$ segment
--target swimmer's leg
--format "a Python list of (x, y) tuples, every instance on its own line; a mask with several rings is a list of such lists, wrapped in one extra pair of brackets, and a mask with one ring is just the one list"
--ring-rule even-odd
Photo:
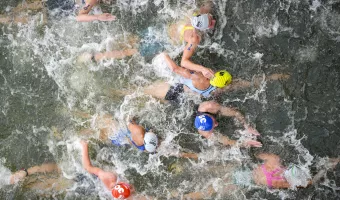
[(309, 183), (309, 184), (313, 184), (318, 182), (320, 181), (322, 177), (326, 176), (327, 172), (327, 170), (332, 169), (334, 169), (339, 162), (340, 162), (340, 158), (329, 158), (328, 162), (325, 164), (325, 168), (320, 170), (312, 179)]
[(29, 21), (27, 17), (15, 16), (17, 17), (12, 17), (5, 15), (0, 15), (0, 23), (5, 24), (9, 24), (13, 22), (17, 24), (21, 23), (24, 24), (28, 23), (28, 21)]
[(34, 0), (34, 1), (30, 3), (26, 3), (25, 1), (21, 3), (16, 7), (12, 10), (15, 13), (17, 13), (28, 10), (36, 11), (40, 10), (44, 8), (44, 1), (38, 0)]
[(101, 53), (97, 53), (93, 54), (89, 53), (85, 53), (78, 57), (78, 62), (82, 62), (81, 63), (93, 61), (94, 62), (98, 62), (104, 59), (121, 59), (126, 57), (131, 56), (137, 53), (138, 52), (137, 49), (128, 49), (126, 50), (117, 50)]
[(61, 170), (60, 169), (57, 165), (58, 164), (52, 163), (47, 163), (39, 166), (35, 166), (27, 169), (27, 173), (23, 170), (18, 171), (11, 175), (10, 179), (10, 183), (13, 184), (14, 184), (25, 178), (26, 176), (38, 173), (43, 173), (56, 172), (60, 173)]
[(164, 99), (166, 95), (169, 90), (170, 86), (168, 83), (161, 81), (159, 81), (149, 86), (144, 89), (144, 93), (152, 96), (159, 99), (164, 100)]
[(119, 59), (134, 55), (135, 54), (139, 51), (136, 49), (128, 49), (126, 50), (115, 50), (107, 52), (101, 53), (96, 53), (94, 56), (95, 61), (97, 61), (97, 62), (103, 59)]
[(9, 24), (11, 22), (11, 18), (8, 16), (4, 15), (0, 15), (0, 23), (3, 24)]
[[(265, 80), (268, 81), (287, 80), (290, 76), (289, 74), (279, 74), (275, 73), (265, 77)], [(261, 84), (262, 80), (263, 82), (263, 77), (255, 77), (253, 81), (253, 85), (258, 88)]]

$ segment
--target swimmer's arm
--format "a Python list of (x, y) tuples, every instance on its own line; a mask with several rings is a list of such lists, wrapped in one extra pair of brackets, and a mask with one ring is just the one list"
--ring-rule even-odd
[(194, 192), (187, 194), (184, 195), (184, 199), (204, 199), (211, 198), (211, 197), (215, 192), (216, 194), (216, 192), (212, 186), (208, 186), (210, 187), (206, 188), (204, 193), (202, 192)]
[(79, 14), (76, 18), (77, 21), (80, 22), (90, 22), (94, 21), (99, 20), (99, 15), (93, 15), (83, 14)]
[(248, 133), (255, 135), (260, 135), (260, 134), (256, 129), (251, 127), (246, 121), (244, 115), (243, 115), (237, 110), (236, 109), (227, 107), (221, 106), (220, 110), (219, 110), (221, 115), (226, 116), (233, 117), (241, 123), (244, 127)]
[(214, 101), (206, 101), (202, 103), (199, 106), (198, 111), (201, 112), (206, 112), (214, 114), (216, 114), (221, 111), (222, 106), (216, 102)]
[(204, 131), (198, 130), (199, 134), (206, 138), (207, 139), (209, 139), (212, 135), (212, 131)]
[(194, 153), (189, 153), (181, 152), (180, 154), (179, 152), (179, 157), (186, 158), (188, 158), (198, 160), (198, 154)]
[(84, 169), (90, 173), (95, 175), (99, 177), (101, 172), (103, 171), (102, 169), (95, 167), (92, 166), (89, 156), (88, 151), (88, 143), (86, 141), (82, 140), (81, 142), (82, 148), (82, 162)]
[(218, 142), (219, 142), (224, 145), (228, 146), (232, 146), (236, 145), (237, 141), (236, 140), (232, 140), (227, 137), (220, 134), (216, 134), (217, 136)]
[(83, 15), (85, 14), (86, 16), (97, 3), (97, 0), (91, 0), (89, 1), (90, 2), (86, 1), (86, 5), (83, 9), (79, 11), (78, 15)]
[(190, 79), (191, 79), (192, 75), (189, 70), (186, 69), (178, 66), (169, 56), (168, 54), (164, 53), (163, 54), (163, 55), (168, 67), (175, 73), (185, 78)]
[(233, 117), (235, 118), (241, 123), (245, 126), (249, 125), (246, 122), (245, 118), (239, 111), (234, 108), (227, 107), (223, 106), (221, 106), (219, 110), (221, 115), (229, 117)]
[(214, 72), (210, 69), (205, 67), (204, 66), (193, 63), (190, 59), (192, 56), (195, 50), (198, 45), (199, 41), (198, 37), (192, 37), (197, 39), (190, 39), (192, 40), (188, 42), (184, 49), (182, 58), (181, 62), (181, 66), (190, 70), (200, 72), (206, 77), (208, 78), (212, 78), (214, 76)]

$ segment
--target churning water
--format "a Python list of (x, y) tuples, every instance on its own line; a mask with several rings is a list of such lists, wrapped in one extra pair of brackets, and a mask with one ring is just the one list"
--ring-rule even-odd
[[(135, 48), (131, 40), (156, 40), (164, 43), (168, 52), (178, 63), (183, 46), (168, 44), (167, 28), (169, 24), (183, 17), (201, 3), (193, 0), (118, 0), (103, 9), (117, 16), (118, 20), (110, 22), (76, 23), (74, 15), (56, 10), (52, 11), (27, 11), (20, 13), (28, 18), (28, 22), (19, 24), (13, 23), (1, 25), (0, 94), (0, 199), (103, 199), (110, 198), (96, 179), (85, 173), (80, 161), (79, 138), (91, 138), (91, 158), (94, 165), (115, 170), (136, 187), (137, 192), (160, 199), (180, 199), (182, 195), (197, 191), (207, 191), (211, 185), (218, 192), (210, 199), (340, 199), (340, 167), (324, 174), (324, 181), (304, 189), (292, 190), (270, 190), (247, 183), (235, 186), (231, 177), (234, 170), (254, 165), (253, 155), (256, 150), (223, 147), (200, 138), (192, 127), (192, 102), (199, 103), (200, 99), (194, 95), (189, 96), (182, 106), (174, 107), (142, 94), (141, 88), (161, 79), (173, 82), (173, 76), (159, 57), (147, 58), (139, 55), (117, 60), (106, 60), (97, 64), (90, 62), (80, 62), (79, 56), (86, 53)], [(322, 168), (322, 164), (329, 157), (338, 157), (340, 149), (340, 0), (259, 0), (249, 1), (213, 0), (213, 14), (217, 20), (217, 26), (214, 32), (209, 32), (192, 60), (214, 70), (227, 69), (234, 77), (250, 81), (256, 77), (264, 78), (260, 86), (224, 94), (218, 101), (227, 106), (234, 106), (241, 110), (262, 135), (263, 151), (279, 154), (287, 164), (294, 163), (308, 169), (314, 174)], [(94, 126), (93, 118), (108, 113), (123, 125), (126, 116), (138, 116), (141, 124), (154, 130), (163, 140), (157, 154), (149, 155), (131, 148), (117, 147), (97, 141), (100, 131)], [(6, 185), (6, 181), (11, 172), (37, 165), (45, 162), (56, 162), (61, 168), (64, 188), (40, 190), (26, 182), (12, 186)], [(217, 131), (237, 138), (241, 129), (232, 120), (221, 118)], [(13, 8), (30, 1), (1, 1), (1, 15), (13, 17)], [(199, 153), (199, 161), (194, 161), (175, 157), (182, 151)], [(275, 73), (290, 74), (290, 79), (281, 81), (265, 81), (265, 77)], [(237, 173), (238, 180), (247, 180), (249, 173)], [(83, 135), (84, 129), (93, 129), (94, 135)], [(80, 181), (66, 181), (79, 179), (79, 173), (86, 177)], [(120, 91), (132, 91), (124, 97)], [(175, 193), (179, 194), (176, 198), (170, 196)]]

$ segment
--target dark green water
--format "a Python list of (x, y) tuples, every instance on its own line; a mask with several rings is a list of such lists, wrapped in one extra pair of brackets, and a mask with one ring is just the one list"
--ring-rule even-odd
[[(120, 89), (129, 89), (150, 83), (161, 76), (150, 62), (138, 56), (117, 61), (109, 61), (99, 64), (79, 64), (75, 61), (82, 52), (104, 51), (125, 38), (127, 33), (137, 34), (149, 27), (157, 27), (155, 32), (164, 37), (162, 26), (172, 20), (173, 12), (182, 14), (194, 4), (186, 1), (144, 1), (117, 1), (115, 5), (104, 7), (120, 19), (115, 23), (76, 24), (71, 17), (53, 18), (51, 12), (47, 25), (42, 27), (34, 24), (20, 26), (12, 25), (1, 25), (0, 88), (0, 164), (13, 172), (22, 168), (53, 161), (61, 165), (66, 175), (72, 178), (78, 173), (82, 173), (78, 152), (75, 146), (79, 130), (90, 127), (91, 121), (73, 113), (82, 112), (92, 115), (99, 113), (110, 113), (121, 119), (127, 114), (140, 116), (142, 124), (153, 128), (165, 141), (158, 155), (149, 156), (132, 149), (115, 147), (97, 142), (91, 145), (91, 157), (95, 164), (117, 170), (136, 186), (137, 191), (166, 200), (169, 191), (182, 191), (186, 193), (204, 189), (222, 174), (206, 172), (207, 166), (221, 165), (227, 167), (228, 163), (239, 162), (253, 163), (251, 156), (255, 150), (236, 150), (207, 144), (205, 140), (199, 138), (191, 126), (190, 107), (187, 103), (178, 108), (162, 104), (148, 97), (137, 95), (125, 98), (117, 96), (113, 91)], [(237, 107), (255, 125), (262, 136), (264, 150), (279, 154), (286, 163), (306, 164), (312, 166), (312, 173), (320, 169), (313, 164), (323, 157), (337, 157), (340, 153), (340, 73), (340, 1), (335, 1), (311, 1), (279, 0), (257, 1), (214, 1), (214, 15), (218, 20), (216, 30), (205, 39), (193, 60), (215, 70), (227, 68), (235, 78), (250, 80), (255, 76), (269, 75), (275, 73), (291, 74), (287, 81), (269, 81), (261, 88), (252, 88), (223, 95), (218, 102)], [(324, 183), (297, 190), (271, 191), (255, 187), (240, 189), (227, 195), (220, 193), (211, 199), (340, 199), (340, 170), (339, 165), (334, 171), (328, 172)], [(93, 185), (75, 183), (75, 189), (54, 194), (59, 199), (95, 199), (106, 198), (95, 180), (84, 181)], [(44, 197), (22, 186), (5, 186), (0, 189), (1, 199), (35, 199)], [(169, 156), (169, 151), (184, 150), (202, 154), (201, 164)], [(237, 137), (234, 130), (239, 128), (229, 119), (221, 118), (219, 130), (227, 135)], [(17, 5), (17, 1), (1, 2), (1, 9), (4, 14), (6, 7)], [(179, 47), (169, 47), (169, 52), (181, 52)], [(53, 195), (46, 195), (45, 199), (51, 199)], [(179, 53), (175, 61), (181, 60)]]

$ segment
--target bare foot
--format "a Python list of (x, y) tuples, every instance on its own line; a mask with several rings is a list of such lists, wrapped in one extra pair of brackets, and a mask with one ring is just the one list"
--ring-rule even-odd
[(84, 53), (78, 57), (77, 61), (81, 63), (90, 62), (92, 57), (92, 54), (90, 53)]
[(88, 146), (88, 142), (84, 140), (81, 140), (80, 143), (82, 146), (83, 147), (87, 147)]
[(10, 182), (12, 184), (18, 183), (18, 182), (22, 180), (27, 176), (27, 172), (23, 170), (19, 170), (21, 171), (18, 171), (11, 175)]

